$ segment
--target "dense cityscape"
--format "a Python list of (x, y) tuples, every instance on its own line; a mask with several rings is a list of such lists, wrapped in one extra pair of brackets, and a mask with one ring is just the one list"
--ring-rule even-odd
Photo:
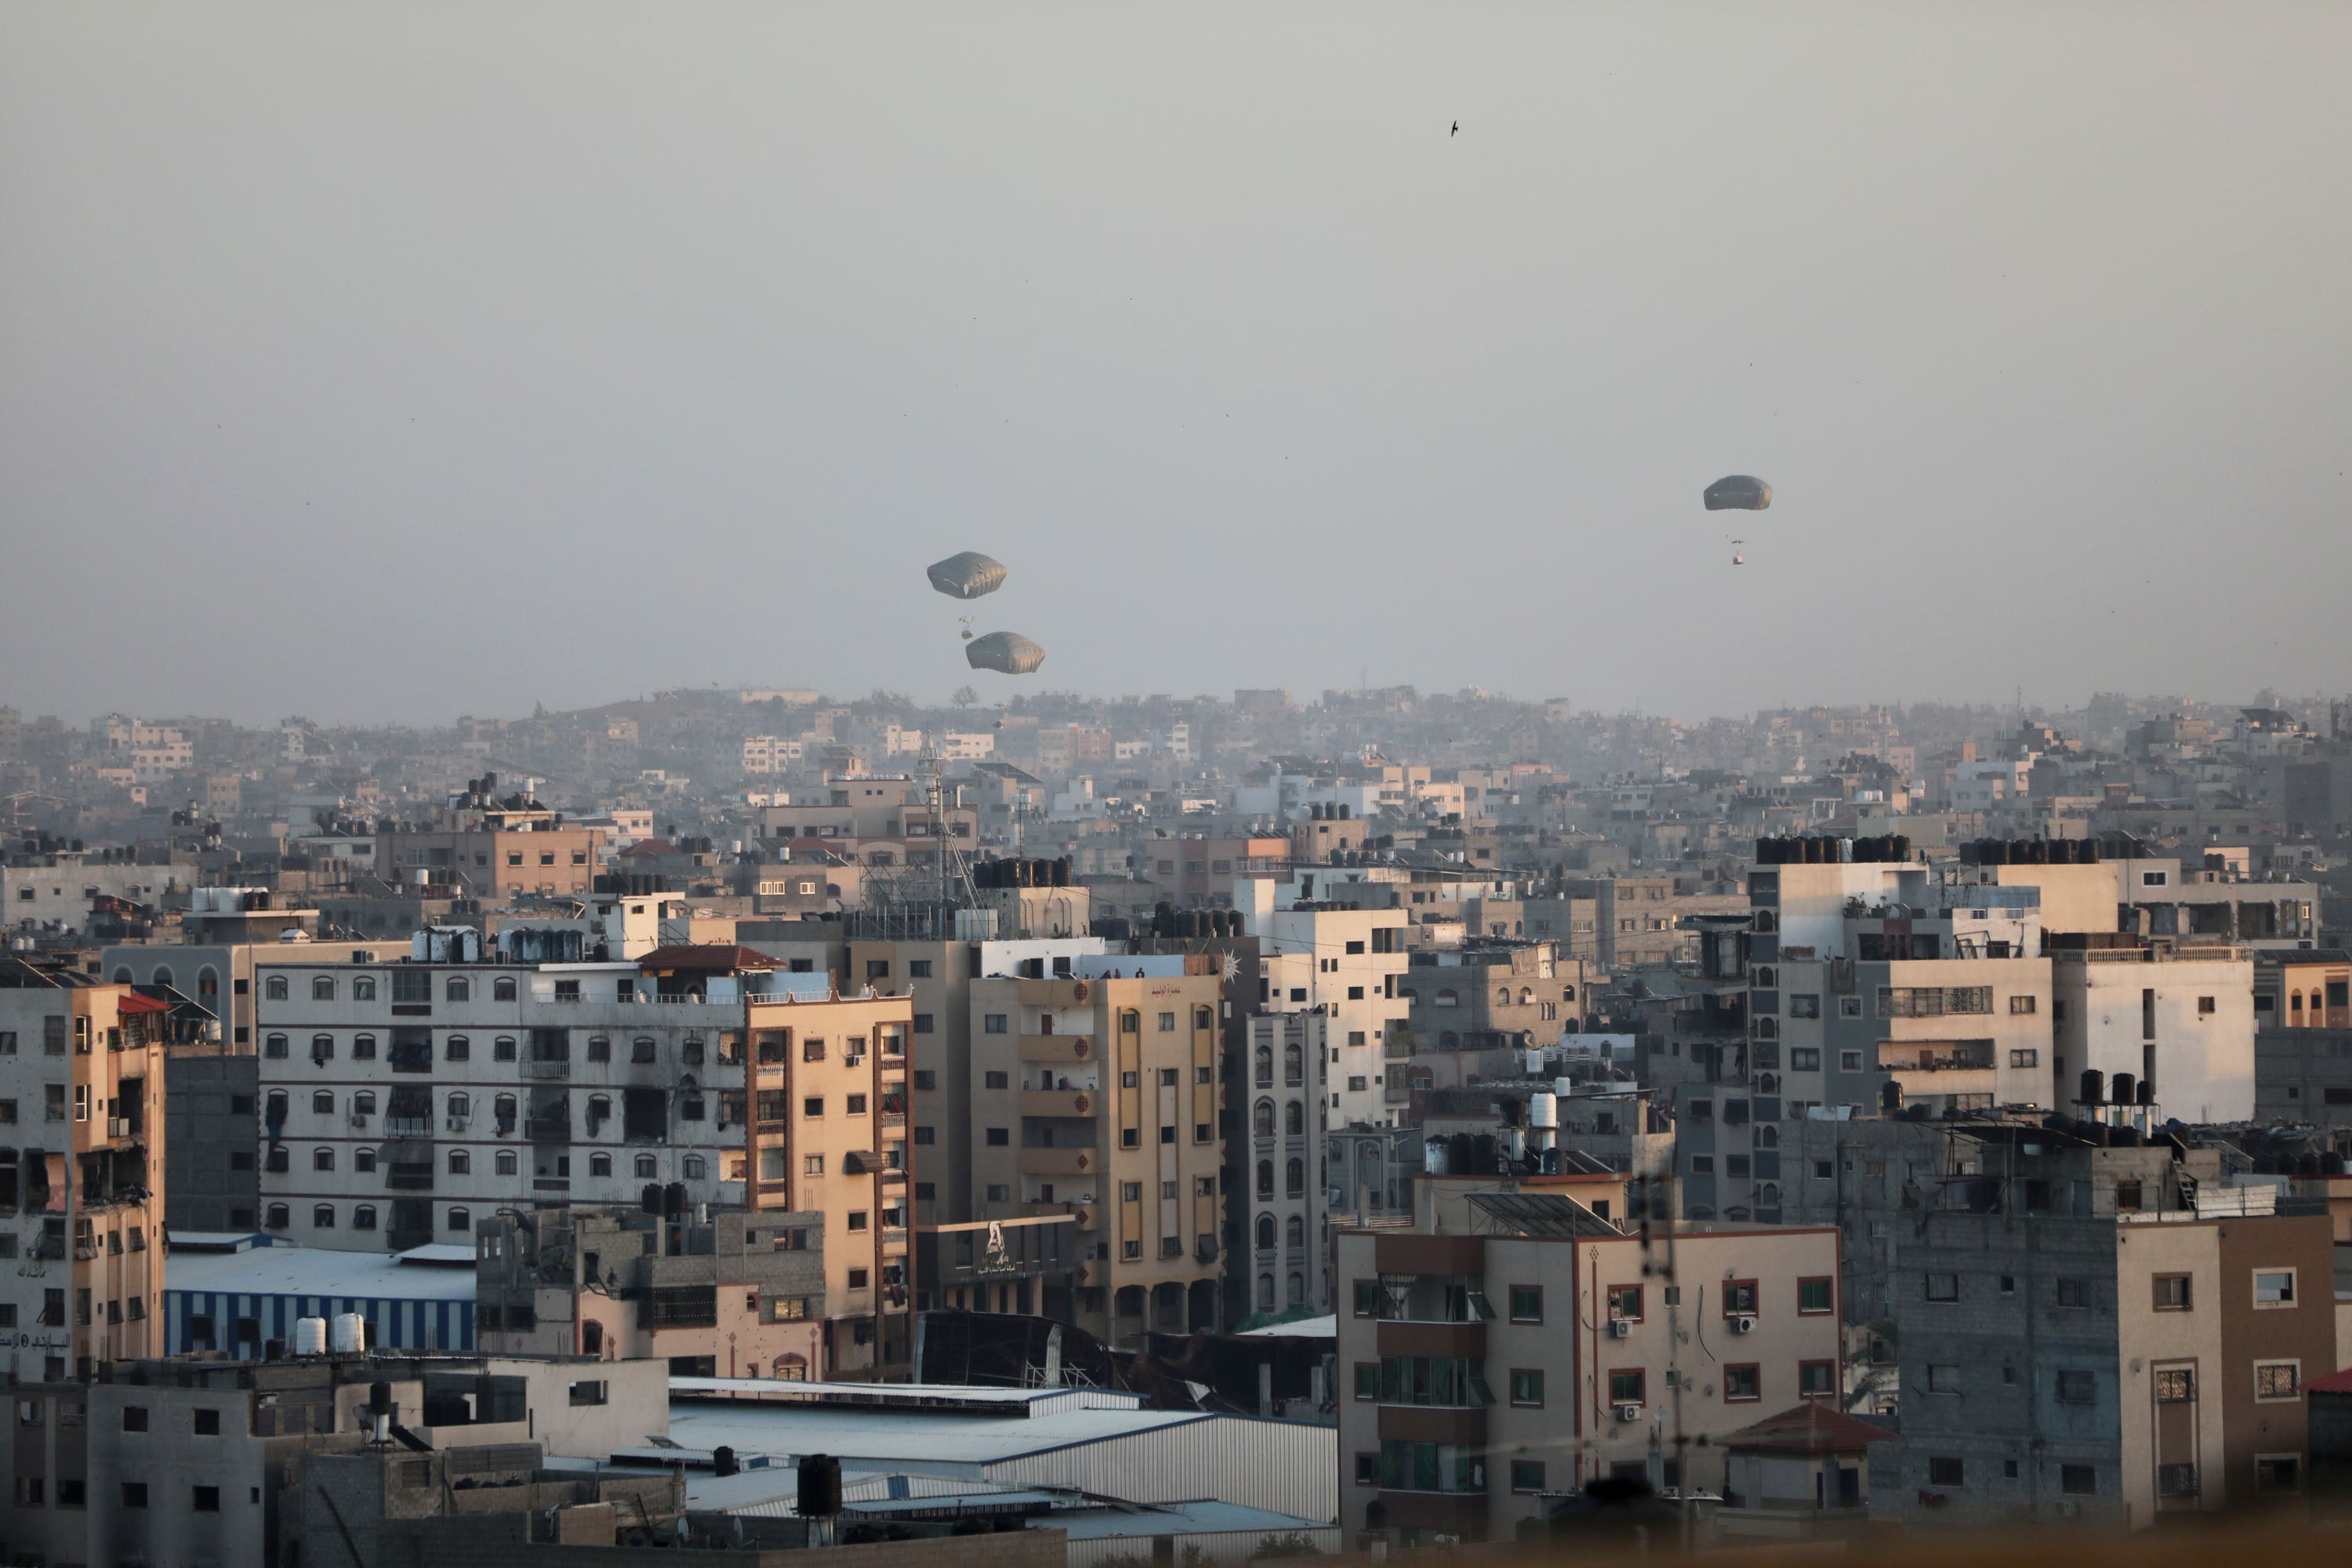
[(2352, 1319), (2352, 1001), (2344, 859), (2352, 772), (2344, 704), (2263, 691), (2239, 704), (2100, 694), (2080, 709), (1821, 707), (1697, 722), (1413, 689), (948, 701), (715, 687), (429, 730), (109, 714), (82, 723), (0, 709), (8, 951), (0, 982), (0, 1239), (16, 1261), (0, 1295), (17, 1418), (7, 1549), (50, 1562), (346, 1562), (504, 1541), (647, 1544), (670, 1530), (770, 1549), (1016, 1531), (1044, 1563), (1524, 1540), (1622, 1490), (1700, 1543), (1849, 1538), (1856, 1529), (2073, 1521), (2137, 1530), (2180, 1512), (2315, 1507), (2343, 1482)]

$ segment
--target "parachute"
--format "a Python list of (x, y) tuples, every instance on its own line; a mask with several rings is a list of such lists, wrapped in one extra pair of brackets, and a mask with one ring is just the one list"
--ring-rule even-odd
[(1008, 570), (1000, 563), (980, 552), (966, 551), (935, 563), (927, 569), (928, 579), (938, 591), (964, 600), (975, 599), (996, 591), (1004, 582)]
[(1718, 479), (1703, 492), (1706, 510), (1759, 510), (1768, 509), (1771, 503), (1772, 490), (1768, 483), (1753, 476), (1733, 475)]
[(1034, 672), (1042, 664), (1045, 657), (1045, 650), (1032, 640), (1016, 633), (994, 632), (979, 637), (965, 645), (967, 662), (973, 668), (988, 669), (1009, 675), (1021, 675)]

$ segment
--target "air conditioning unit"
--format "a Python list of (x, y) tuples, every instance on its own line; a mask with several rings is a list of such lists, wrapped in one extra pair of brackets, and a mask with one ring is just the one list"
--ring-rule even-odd
[(1611, 1337), (1622, 1339), (1630, 1336), (1633, 1325), (1630, 1320), (1620, 1317), (1609, 1321), (1608, 1331)]
[(469, 1119), (453, 1116), (446, 1120), (446, 1130), (454, 1133), (467, 1131)]
[(1615, 1408), (1616, 1419), (1622, 1423), (1638, 1422), (1643, 1418), (1643, 1406), (1637, 1403), (1626, 1403), (1618, 1405)]
[(369, 1113), (362, 1111), (353, 1111), (350, 1117), (350, 1124), (355, 1128), (365, 1128), (368, 1124), (370, 1120)]
[(1729, 1322), (1730, 1331), (1738, 1335), (1754, 1332), (1758, 1326), (1758, 1320), (1755, 1316), (1743, 1314), (1733, 1317)]

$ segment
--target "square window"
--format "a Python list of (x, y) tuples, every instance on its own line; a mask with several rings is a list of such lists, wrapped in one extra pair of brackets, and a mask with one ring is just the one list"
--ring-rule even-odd
[(2300, 1490), (2300, 1457), (2294, 1455), (2257, 1455), (2256, 1459), (2256, 1491), (2258, 1495), (2279, 1495), (2294, 1493)]
[(2186, 1274), (2155, 1275), (2153, 1281), (2153, 1306), (2156, 1310), (2185, 1311), (2190, 1310), (2192, 1302), (2191, 1277)]
[(192, 1412), (192, 1429), (194, 1434), (199, 1436), (218, 1436), (221, 1430), (221, 1412), (216, 1408), (197, 1408)]
[(1375, 1452), (1362, 1452), (1356, 1455), (1355, 1473), (1356, 1484), (1361, 1487), (1373, 1487), (1379, 1484), (1379, 1455)]
[(1545, 1461), (1513, 1459), (1510, 1468), (1511, 1489), (1516, 1493), (1531, 1493), (1543, 1491), (1545, 1486), (1546, 1466)]
[(1543, 1317), (1543, 1291), (1539, 1286), (1512, 1285), (1508, 1290), (1509, 1321), (1525, 1323), (1541, 1323)]
[(2264, 1269), (2253, 1273), (2253, 1304), (2258, 1310), (2293, 1307), (2295, 1303), (2295, 1271), (2292, 1269)]
[(1759, 1311), (1759, 1287), (1754, 1279), (1726, 1281), (1722, 1287), (1721, 1297), (1724, 1315), (1727, 1317), (1753, 1315)]
[(2066, 1370), (2056, 1373), (2055, 1394), (2059, 1404), (2087, 1405), (2094, 1402), (2095, 1395), (2095, 1381), (2094, 1373), (2088, 1371)]
[(1379, 1287), (1376, 1281), (1359, 1279), (1352, 1283), (1351, 1297), (1353, 1316), (1368, 1318), (1376, 1316), (1379, 1295)]
[(1833, 1360), (1800, 1362), (1799, 1392), (1802, 1398), (1828, 1398), (1836, 1395), (1836, 1364)]
[(1760, 1368), (1753, 1363), (1743, 1365), (1727, 1365), (1724, 1370), (1725, 1402), (1753, 1402), (1760, 1399)]
[[(1925, 1275), (1923, 1283), (1924, 1298), (1928, 1302), (1957, 1302), (1959, 1298), (1958, 1276), (1955, 1273), (1931, 1272)], [(2009, 1289), (2008, 1277), (2004, 1277), (2004, 1294)]]
[(2255, 1367), (2255, 1396), (2257, 1400), (2290, 1400), (2299, 1396), (2299, 1363), (2294, 1362), (2258, 1363)]
[(217, 1513), (220, 1510), (220, 1489), (216, 1486), (192, 1486), (191, 1496), (191, 1508), (193, 1511)]
[(1945, 1487), (1959, 1487), (1965, 1485), (1963, 1461), (1958, 1457), (1931, 1457), (1928, 1461), (1928, 1481), (1931, 1486)]
[(1380, 1390), (1380, 1363), (1376, 1362), (1360, 1362), (1354, 1364), (1355, 1400), (1370, 1402), (1378, 1401)]
[(1615, 1285), (1608, 1289), (1608, 1313), (1612, 1321), (1640, 1321), (1643, 1316), (1643, 1290), (1640, 1285)]
[(1509, 1402), (1514, 1405), (1538, 1407), (1544, 1405), (1544, 1372), (1534, 1369), (1513, 1369), (1509, 1374)]
[(2061, 1489), (2063, 1494), (2077, 1496), (2092, 1496), (2097, 1493), (2095, 1467), (2084, 1464), (2066, 1464), (2061, 1466)]
[(2195, 1371), (2189, 1367), (2158, 1368), (2154, 1374), (2154, 1390), (2157, 1402), (2160, 1404), (2184, 1404), (2195, 1402)]
[(1642, 1404), (1645, 1398), (1645, 1373), (1643, 1368), (1612, 1370), (1609, 1374), (1609, 1399), (1612, 1404)]
[(985, 1130), (985, 1142), (987, 1146), (997, 1147), (1009, 1146), (1009, 1129), (1002, 1127), (992, 1127)]
[(1798, 1282), (1798, 1311), (1802, 1315), (1822, 1315), (1833, 1311), (1833, 1280), (1826, 1276), (1801, 1279)]
[(1927, 1370), (1927, 1390), (1930, 1394), (1956, 1394), (1961, 1392), (1959, 1368), (1955, 1364), (1931, 1363)]
[(121, 1485), (121, 1506), (127, 1509), (145, 1509), (148, 1505), (148, 1485), (144, 1482), (125, 1481)]

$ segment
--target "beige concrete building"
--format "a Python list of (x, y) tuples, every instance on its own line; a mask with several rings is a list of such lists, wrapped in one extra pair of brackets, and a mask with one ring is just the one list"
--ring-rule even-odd
[(826, 1216), (823, 1248), (827, 1320), (818, 1376), (830, 1378), (901, 1375), (909, 1363), (915, 1262), (910, 1206), (917, 1162), (909, 1133), (912, 998), (865, 990), (845, 997), (833, 994), (831, 975), (810, 977), (810, 984), (779, 973), (770, 993), (745, 1001), (744, 1029), (751, 1047), (738, 1064), (750, 1104), (747, 1185), (748, 1206), (761, 1215), (820, 1212)]
[(87, 1377), (101, 1363), (157, 1353), (162, 1349), (165, 1131), (163, 1110), (165, 1005), (71, 970), (42, 968), (17, 959), (0, 959), (0, 1211), (20, 1216), (24, 1228), (8, 1236), (16, 1261), (0, 1279), (0, 1321), (9, 1373), (23, 1380)]
[(1598, 1216), (1592, 1208), (1537, 1179), (1459, 1194), (1475, 1230), (1433, 1235), (1431, 1215), (1410, 1232), (1341, 1231), (1336, 1237), (1342, 1524), (1423, 1542), (1437, 1534), (1501, 1542), (1595, 1478), (1638, 1477), (1656, 1485), (1719, 1489), (1725, 1479), (1719, 1438), (1806, 1400), (1840, 1398), (1839, 1240), (1834, 1228), (1681, 1226), (1670, 1249)]
[(1113, 955), (1079, 959), (1070, 978), (989, 977), (971, 982), (972, 1176), (980, 1218), (1070, 1212), (1078, 1219), (1081, 1266), (1072, 1321), (1116, 1344), (1137, 1344), (1145, 1331), (1182, 1331), (1216, 1326), (1223, 1254), (1222, 962), (1216, 955), (1152, 957)]

